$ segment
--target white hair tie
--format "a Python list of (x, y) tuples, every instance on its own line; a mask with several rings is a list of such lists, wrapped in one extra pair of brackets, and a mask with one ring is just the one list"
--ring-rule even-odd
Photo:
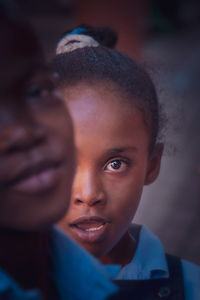
[(75, 50), (80, 48), (89, 47), (95, 47), (99, 46), (99, 44), (95, 39), (88, 35), (80, 34), (76, 34), (72, 33), (72, 34), (69, 33), (58, 42), (56, 49), (56, 55), (74, 51)]

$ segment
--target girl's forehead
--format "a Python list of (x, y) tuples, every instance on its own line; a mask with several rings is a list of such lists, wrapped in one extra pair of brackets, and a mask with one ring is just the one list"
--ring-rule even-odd
[(91, 84), (81, 83), (68, 87), (64, 89), (64, 94), (67, 105), (75, 110), (76, 109), (80, 111), (80, 116), (83, 115), (83, 116), (87, 114), (92, 116), (92, 115), (96, 114), (99, 116), (103, 113), (110, 116), (118, 114), (118, 118), (119, 117), (124, 114), (131, 115), (136, 113), (136, 112), (140, 113), (136, 108), (136, 107), (133, 103), (135, 102), (129, 100), (126, 95), (113, 85), (109, 83), (109, 84), (102, 82), (91, 82)]
[(111, 90), (104, 87), (96, 86), (88, 87), (90, 86), (77, 86), (65, 89), (64, 93), (65, 99), (74, 123), (75, 131), (82, 136), (86, 135), (93, 137), (96, 135), (105, 139), (107, 136), (108, 140), (112, 137), (112, 139), (120, 137), (132, 137), (133, 131), (139, 134), (142, 132), (147, 132), (142, 113), (133, 105), (130, 109), (130, 104), (127, 104), (127, 101), (122, 102), (121, 95), (118, 95), (116, 91)]
[(3, 30), (0, 31), (0, 38), (2, 42), (0, 46), (0, 63), (1, 67), (0, 76), (1, 86), (5, 88), (22, 77), (31, 70), (34, 66), (38, 64), (42, 64), (43, 60), (42, 52), (35, 36), (31, 30), (28, 25), (24, 26), (20, 25), (17, 23), (9, 21), (0, 22), (2, 26)]

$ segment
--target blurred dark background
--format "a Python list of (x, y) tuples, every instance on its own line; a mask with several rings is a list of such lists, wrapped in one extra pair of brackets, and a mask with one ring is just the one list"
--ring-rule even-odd
[(200, 1), (190, 0), (161, 0), (153, 1), (141, 0), (18, 0), (19, 4), (23, 7), (26, 15), (33, 25), (49, 61), (53, 55), (55, 50), (56, 42), (63, 32), (81, 23), (86, 23), (97, 26), (107, 25), (113, 27), (119, 34), (118, 48), (131, 56), (144, 65), (150, 73), (156, 85), (159, 97), (167, 120), (163, 134), (165, 142), (165, 153), (163, 159), (160, 176), (156, 183), (151, 186), (145, 188), (143, 197), (135, 220), (149, 226), (162, 240), (168, 252), (175, 254), (200, 264), (200, 133), (200, 5)]

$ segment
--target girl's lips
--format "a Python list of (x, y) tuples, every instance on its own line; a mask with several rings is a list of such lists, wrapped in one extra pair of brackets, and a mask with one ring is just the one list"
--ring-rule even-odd
[(55, 185), (59, 182), (60, 178), (63, 174), (64, 168), (65, 168), (65, 164), (60, 163), (58, 164), (51, 164), (38, 167), (34, 167), (24, 174), (24, 176), (22, 172), (22, 176), (19, 176), (19, 179), (17, 179), (7, 185), (8, 188), (14, 192), (21, 193), (29, 194), (45, 192), (50, 190), (55, 187)]
[(85, 217), (81, 217), (71, 224), (70, 223), (70, 228), (77, 238), (82, 242), (89, 243), (93, 243), (101, 241), (107, 228), (108, 227), (110, 222), (107, 220), (97, 217), (89, 217), (91, 218)]
[(17, 183), (12, 186), (12, 190), (17, 191), (15, 192), (32, 193), (41, 192), (46, 190), (54, 186), (54, 185), (57, 181), (57, 179), (59, 176), (59, 168), (49, 168), (37, 174), (35, 174)]

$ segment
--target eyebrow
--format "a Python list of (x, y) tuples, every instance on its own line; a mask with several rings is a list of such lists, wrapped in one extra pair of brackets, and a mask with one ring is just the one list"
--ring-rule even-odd
[[(23, 68), (20, 73), (17, 74), (18, 81), (28, 82), (29, 81), (33, 79), (39, 75), (47, 73), (49, 73), (50, 75), (49, 68), (46, 64), (38, 63), (33, 63), (31, 64), (30, 64), (29, 68), (26, 69), (26, 67), (23, 71)], [(16, 78), (14, 78), (14, 81), (16, 81)]]
[(27, 74), (29, 78), (37, 76), (38, 74), (47, 73), (51, 74), (49, 66), (45, 65), (47, 64), (38, 63), (34, 63), (30, 68), (28, 71), (28, 74)]
[(113, 155), (119, 154), (125, 152), (136, 152), (138, 151), (136, 147), (132, 147), (126, 146), (128, 147), (124, 147), (114, 148), (108, 149), (107, 153), (110, 154), (115, 154)]

